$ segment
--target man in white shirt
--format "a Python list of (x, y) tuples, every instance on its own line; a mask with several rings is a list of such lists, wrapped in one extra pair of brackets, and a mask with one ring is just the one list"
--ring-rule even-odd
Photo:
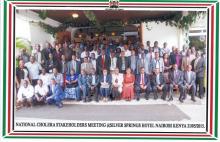
[(166, 41), (165, 43), (164, 41), (163, 48), (161, 48), (161, 53), (163, 56), (165, 52), (166, 53), (169, 55), (170, 53), (170, 49), (166, 46), (168, 45)]
[(39, 78), (40, 69), (41, 71), (42, 69), (41, 65), (37, 62), (35, 61), (35, 57), (33, 56), (30, 57), (30, 62), (25, 63), (25, 65), (27, 68), (29, 72), (29, 77), (31, 81), (31, 83), (34, 87), (37, 83), (37, 81)]
[(32, 100), (34, 93), (34, 89), (32, 85), (29, 85), (27, 80), (24, 80), (23, 84), (24, 85), (20, 87), (18, 91), (17, 98), (17, 109), (21, 108), (23, 106), (27, 106), (29, 107), (30, 106), (31, 108), (32, 104)]
[(119, 73), (119, 68), (115, 68), (114, 73), (112, 75), (112, 97), (113, 101), (115, 98), (116, 100), (120, 99), (121, 94), (122, 92), (123, 82), (124, 78), (123, 80), (123, 74), (121, 73)]
[(32, 52), (32, 53), (35, 57), (36, 61), (39, 63), (41, 63), (41, 55), (42, 57), (41, 52), (41, 48), (40, 44), (36, 44), (35, 47), (35, 48)]
[(90, 53), (86, 50), (82, 52), (80, 58), (83, 59), (86, 57), (90, 57), (88, 56), (89, 54)]
[(41, 79), (44, 85), (49, 86), (51, 81), (51, 75), (47, 73), (46, 74), (46, 69), (44, 68), (42, 68), (42, 72), (39, 77), (39, 79)]
[(91, 54), (94, 54), (96, 60), (98, 57), (98, 52), (96, 47), (94, 47), (94, 48), (90, 53), (90, 56), (93, 56)]
[(150, 41), (147, 41), (145, 46), (144, 49), (148, 51), (151, 46), (149, 45), (151, 44)]
[(43, 84), (43, 82), (40, 78), (38, 81), (38, 83), (35, 87), (34, 91), (35, 95), (34, 93), (33, 103), (36, 103), (34, 104), (39, 103), (44, 103), (49, 91), (48, 86)]
[(131, 55), (131, 51), (129, 49), (127, 44), (124, 45), (125, 57), (130, 57)]

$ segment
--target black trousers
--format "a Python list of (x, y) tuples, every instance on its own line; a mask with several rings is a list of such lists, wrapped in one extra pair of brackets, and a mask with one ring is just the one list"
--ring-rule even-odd
[(31, 81), (31, 85), (34, 86), (38, 85), (37, 84), (38, 79), (32, 79)]
[[(199, 86), (199, 97), (204, 97), (204, 77), (197, 77), (197, 82), (195, 83), (197, 83), (196, 87)], [(197, 90), (197, 89), (196, 88), (196, 90)]]

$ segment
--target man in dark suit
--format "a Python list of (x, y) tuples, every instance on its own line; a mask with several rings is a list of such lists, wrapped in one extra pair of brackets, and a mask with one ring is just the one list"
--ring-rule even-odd
[(100, 80), (100, 92), (103, 98), (105, 98), (102, 100), (107, 101), (109, 98), (110, 91), (112, 80), (112, 78), (110, 74), (108, 74), (106, 68), (105, 70), (104, 68), (103, 73), (100, 77), (99, 82)]
[(61, 61), (59, 61), (59, 67), (58, 68), (60, 73), (65, 74), (66, 74), (67, 70), (67, 63), (65, 57), (65, 55), (61, 55)]
[(204, 96), (204, 78), (205, 64), (205, 60), (203, 56), (199, 55), (198, 60), (197, 59), (194, 63), (194, 71), (196, 74), (196, 86), (199, 85), (199, 97), (201, 100)]
[(145, 92), (145, 99), (147, 100), (149, 99), (150, 89), (151, 89), (150, 86), (150, 81), (148, 76), (145, 72), (145, 71), (144, 67), (141, 67), (140, 72), (136, 77), (135, 86), (136, 94), (136, 98), (138, 102), (140, 98), (140, 93), (143, 92)]
[(133, 73), (134, 74), (138, 74), (137, 69), (137, 65), (138, 57), (136, 55), (135, 50), (131, 50), (131, 56), (129, 58), (130, 63), (130, 67)]
[(110, 72), (110, 63), (111, 65), (110, 61), (110, 57), (105, 54), (105, 49), (102, 49), (101, 54), (97, 59), (96, 67), (97, 71), (97, 75), (98, 73), (99, 75), (103, 73), (101, 72), (105, 69), (107, 69), (108, 72)]
[[(46, 60), (46, 66), (47, 72), (52, 73), (53, 68), (58, 68), (58, 64), (57, 60), (55, 59), (54, 58), (52, 53), (49, 53), (49, 58), (50, 59)], [(58, 69), (58, 70), (59, 70), (60, 69)]]
[(125, 57), (125, 52), (123, 51), (122, 50), (121, 55), (118, 59), (117, 62), (117, 66), (119, 69), (120, 73), (125, 73), (127, 68), (129, 68), (130, 64), (129, 58), (127, 57)]
[(53, 54), (55, 50), (56, 49), (53, 49), (49, 42), (46, 42), (45, 48), (41, 51), (42, 61), (45, 62), (49, 59), (49, 54), (52, 53)]
[(74, 53), (72, 56), (72, 60), (67, 63), (67, 74), (70, 74), (71, 69), (74, 69), (77, 74), (80, 74), (80, 63), (81, 62), (77, 61), (76, 56)]
[(164, 92), (163, 93), (161, 97), (161, 99), (166, 100), (166, 98), (167, 88), (168, 88), (165, 82), (163, 74), (161, 73), (160, 72), (159, 68), (156, 68), (155, 71), (155, 73), (152, 77), (152, 83), (153, 87), (152, 87), (154, 95), (154, 99), (157, 99), (158, 97), (159, 90), (160, 91)]
[(173, 51), (170, 55), (170, 61), (172, 65), (175, 64), (177, 64), (178, 68), (181, 69), (182, 63), (182, 56), (179, 52), (179, 49), (174, 47), (173, 46)]
[(183, 94), (183, 75), (182, 71), (179, 70), (177, 64), (174, 64), (173, 67), (173, 71), (169, 73), (170, 83), (170, 96), (169, 101), (172, 101), (173, 99), (173, 90), (179, 89), (180, 95), (181, 97)]
[(91, 101), (89, 100), (91, 99), (90, 96), (88, 96), (88, 91), (87, 80), (87, 76), (84, 70), (81, 70), (81, 74), (79, 75), (78, 82), (80, 89), (83, 95), (83, 102)]
[(191, 65), (187, 65), (187, 69), (188, 70), (184, 71), (183, 78), (184, 82), (183, 80), (183, 88), (184, 92), (182, 96), (181, 95), (179, 99), (181, 103), (182, 101), (183, 103), (183, 101), (186, 97), (186, 93), (187, 91), (192, 92), (191, 97), (191, 99), (194, 103), (196, 100), (195, 101), (196, 87), (195, 83), (196, 79), (196, 75), (195, 72), (191, 71), (192, 67)]
[(99, 90), (98, 92), (99, 84), (99, 77), (100, 76), (96, 75), (96, 72), (94, 68), (93, 67), (92, 72), (91, 74), (87, 76), (87, 82), (88, 90), (88, 94), (91, 98), (91, 94), (93, 93), (95, 94), (95, 98), (96, 102), (99, 102)]
[(61, 87), (57, 82), (56, 84), (56, 80), (53, 78), (52, 77), (51, 82), (50, 89), (48, 95), (49, 97), (46, 98), (46, 103), (50, 104), (54, 104), (59, 108), (63, 107), (62, 100), (63, 100), (65, 95)]

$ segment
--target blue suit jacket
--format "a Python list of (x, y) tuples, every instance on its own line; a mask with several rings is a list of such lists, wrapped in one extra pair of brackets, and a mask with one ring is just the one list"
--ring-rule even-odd
[[(188, 84), (191, 85), (195, 85), (196, 77), (196, 76), (195, 72), (191, 71), (191, 78)], [(184, 82), (183, 80), (184, 85), (186, 85), (188, 77), (187, 74), (186, 70), (183, 75)]]
[(79, 87), (80, 86), (87, 86), (87, 76), (86, 75), (82, 76), (80, 73), (78, 80)]
[(174, 84), (182, 85), (183, 83), (183, 75), (182, 71), (178, 70), (177, 71), (177, 75), (175, 79), (174, 71), (170, 72), (169, 74), (169, 78), (171, 82), (171, 84), (175, 85)]
[(52, 92), (52, 85), (50, 85), (49, 95), (52, 96), (54, 97), (52, 98), (59, 97), (60, 99), (64, 99), (65, 94), (64, 93), (60, 85), (58, 84), (56, 84), (54, 90), (54, 92)]
[[(88, 75), (87, 78), (87, 84), (90, 88), (92, 84), (92, 75)], [(98, 86), (99, 84), (99, 76), (97, 75), (95, 75), (95, 86)]]
[[(109, 83), (110, 86), (112, 82), (112, 78), (111, 75), (108, 74), (106, 77), (106, 82)], [(104, 77), (105, 76), (101, 75), (99, 80), (101, 84), (101, 82), (104, 82)]]
[[(135, 85), (138, 87), (140, 87), (141, 79), (141, 74), (139, 74), (136, 76)], [(148, 86), (150, 86), (150, 81), (148, 76), (145, 72), (144, 77), (144, 84)]]
[[(159, 76), (160, 84), (162, 85), (166, 84), (165, 83), (164, 77), (162, 73), (160, 73)], [(155, 73), (152, 77), (152, 84), (153, 86), (157, 86), (158, 85), (156, 81), (156, 75)]]

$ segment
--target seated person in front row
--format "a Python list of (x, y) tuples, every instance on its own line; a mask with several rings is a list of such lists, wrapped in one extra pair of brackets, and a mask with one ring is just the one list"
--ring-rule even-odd
[(173, 67), (173, 71), (169, 73), (169, 77), (171, 82), (170, 83), (170, 94), (169, 101), (172, 101), (173, 99), (173, 92), (174, 88), (176, 90), (178, 89), (180, 93), (180, 96), (183, 96), (183, 75), (182, 71), (179, 70), (177, 64), (174, 64)]
[(145, 71), (144, 67), (141, 67), (140, 72), (136, 77), (135, 86), (136, 94), (136, 98), (138, 102), (140, 98), (140, 93), (143, 92), (145, 92), (145, 99), (147, 100), (149, 99), (150, 89), (151, 89), (150, 86), (150, 81), (148, 76), (145, 72)]
[(111, 75), (108, 74), (106, 68), (105, 70), (104, 68), (103, 73), (100, 77), (100, 85), (101, 83), (100, 90), (101, 96), (102, 96), (104, 101), (107, 101), (109, 98), (110, 90), (112, 79)]
[(158, 97), (158, 94), (161, 90), (163, 93), (161, 97), (161, 99), (165, 100), (166, 98), (167, 86), (165, 82), (163, 74), (161, 73), (160, 72), (159, 68), (156, 68), (153, 76), (152, 77), (152, 81), (153, 85), (152, 87), (154, 95), (154, 97), (155, 101)]
[(191, 65), (187, 65), (187, 69), (186, 70), (183, 74), (183, 92), (184, 92), (180, 97), (179, 99), (181, 103), (182, 102), (186, 99), (186, 92), (188, 91), (192, 93), (191, 95), (191, 99), (194, 103), (196, 101), (195, 98), (196, 90), (195, 79), (196, 81), (196, 76), (195, 72), (191, 71), (192, 67)]
[(78, 80), (78, 76), (79, 76), (76, 72), (75, 74), (75, 70), (73, 68), (70, 72), (70, 74), (66, 76), (65, 83), (66, 83), (66, 87), (64, 91), (65, 93), (65, 98), (68, 99), (74, 99), (79, 100), (79, 93)]
[(20, 86), (19, 91), (18, 89), (17, 100), (17, 109), (18, 109), (24, 106), (28, 106), (28, 107), (30, 106), (31, 108), (32, 104), (32, 101), (34, 93), (34, 89), (32, 85), (30, 85), (26, 79), (24, 80), (23, 81), (23, 86)]
[(112, 75), (112, 99), (115, 100), (113, 99), (119, 100), (121, 97), (122, 90), (123, 84), (123, 74), (121, 73), (119, 73), (119, 68), (115, 68), (115, 69)]
[(133, 75), (130, 68), (127, 68), (126, 70), (126, 74), (124, 76), (123, 87), (122, 92), (122, 96), (121, 98), (126, 100), (127, 101), (131, 101), (134, 97), (134, 88), (135, 78), (134, 73)]
[(91, 98), (91, 94), (93, 94), (94, 92), (96, 102), (100, 101), (99, 100), (99, 89), (98, 91), (99, 85), (99, 77), (100, 76), (96, 75), (96, 71), (95, 68), (92, 68), (91, 74), (87, 76), (88, 93), (88, 94)]
[(62, 100), (64, 99), (65, 95), (60, 85), (60, 83), (59, 85), (53, 77), (51, 80), (51, 83), (48, 95), (49, 97), (46, 98), (46, 103), (49, 104), (54, 104), (59, 108), (63, 107)]
[(33, 99), (33, 103), (36, 104), (41, 104), (45, 103), (45, 101), (49, 91), (48, 86), (43, 84), (43, 81), (40, 79), (39, 79), (36, 86), (35, 87), (35, 93)]
[[(83, 102), (91, 101), (89, 100), (91, 99), (89, 95), (88, 97), (87, 79), (87, 76), (84, 70), (81, 70), (81, 74), (79, 76), (78, 80), (80, 91), (81, 93), (82, 91), (83, 97), (82, 95)], [(81, 99), (81, 96), (80, 97)]]

